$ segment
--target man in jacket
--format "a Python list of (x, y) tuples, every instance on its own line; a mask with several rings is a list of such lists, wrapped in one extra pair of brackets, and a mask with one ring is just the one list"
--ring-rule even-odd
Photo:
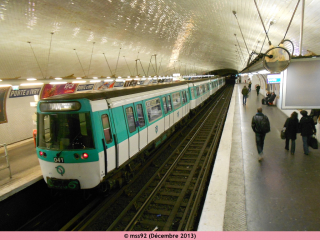
[(243, 105), (246, 105), (246, 101), (248, 96), (249, 91), (245, 85), (242, 90), (243, 100)]
[(300, 127), (303, 144), (304, 154), (307, 155), (309, 154), (309, 150), (308, 145), (309, 139), (312, 135), (316, 133), (316, 129), (312, 118), (308, 116), (308, 115), (307, 111), (303, 110), (299, 113), (303, 116), (302, 117), (300, 121)]
[(258, 83), (256, 86), (257, 96), (259, 96), (260, 86)]
[(268, 118), (266, 115), (262, 114), (262, 109), (261, 107), (257, 109), (257, 112), (255, 116), (253, 116), (252, 121), (252, 128), (255, 133), (256, 137), (256, 143), (257, 149), (259, 156), (258, 161), (261, 162), (263, 158), (263, 154), (264, 140), (267, 132), (268, 133), (270, 130), (270, 123)]

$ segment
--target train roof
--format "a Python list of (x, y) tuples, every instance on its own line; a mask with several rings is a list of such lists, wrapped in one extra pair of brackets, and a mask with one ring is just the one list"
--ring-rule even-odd
[(204, 82), (213, 79), (207, 79), (205, 80), (182, 81), (180, 82), (174, 83), (150, 85), (144, 85), (132, 87), (116, 88), (109, 89), (103, 90), (94, 90), (83, 92), (79, 92), (67, 94), (57, 95), (50, 97), (42, 99), (43, 100), (72, 100), (84, 98), (91, 100), (109, 99), (112, 98), (128, 95), (140, 93), (147, 92), (155, 90), (168, 88), (186, 85), (190, 83), (195, 83)]

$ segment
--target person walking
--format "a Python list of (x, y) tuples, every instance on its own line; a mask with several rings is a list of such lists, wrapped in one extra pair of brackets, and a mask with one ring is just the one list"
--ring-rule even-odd
[(263, 158), (263, 153), (264, 141), (266, 134), (266, 133), (270, 132), (270, 123), (268, 117), (262, 113), (262, 109), (260, 106), (257, 110), (257, 111), (256, 115), (253, 116), (251, 125), (254, 132), (255, 132), (256, 138), (256, 143), (258, 154), (259, 154), (258, 161), (261, 162)]
[(243, 100), (243, 105), (246, 105), (246, 102), (248, 95), (249, 92), (246, 86), (244, 86), (242, 90)]
[(260, 86), (258, 83), (256, 86), (257, 96), (259, 96)]
[(286, 138), (285, 147), (286, 150), (289, 150), (289, 143), (291, 139), (291, 154), (293, 155), (295, 152), (295, 146), (296, 134), (298, 133), (299, 129), (299, 123), (298, 116), (297, 112), (294, 111), (289, 118), (288, 117), (284, 125), (285, 129), (285, 134)]
[(308, 145), (309, 139), (312, 135), (316, 133), (316, 129), (312, 118), (308, 116), (308, 115), (307, 111), (303, 110), (299, 113), (303, 116), (302, 117), (300, 120), (300, 128), (303, 144), (304, 154), (307, 155), (309, 154), (309, 149)]
[(248, 89), (250, 93), (251, 91), (251, 87), (252, 83), (250, 79), (248, 81)]

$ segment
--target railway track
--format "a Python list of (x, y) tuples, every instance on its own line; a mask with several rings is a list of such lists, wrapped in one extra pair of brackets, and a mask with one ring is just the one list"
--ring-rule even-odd
[[(186, 230), (194, 230), (193, 227), (197, 214), (201, 198), (204, 193), (206, 183), (213, 161), (223, 127), (224, 122), (229, 104), (229, 101), (221, 101), (225, 98), (223, 94), (206, 117), (196, 125), (190, 133), (186, 136), (184, 140), (178, 148), (161, 167), (144, 188), (130, 203), (107, 230), (123, 231), (150, 231), (154, 230), (169, 231), (175, 230), (179, 231)], [(231, 90), (229, 90), (227, 98), (231, 98)]]
[[(201, 112), (199, 114), (205, 116), (201, 121), (192, 128), (185, 126), (176, 133), (172, 138), (183, 135), (183, 140), (179, 140), (180, 144), (170, 156), (166, 157), (166, 162), (159, 165), (153, 163), (171, 147), (171, 141), (167, 141), (158, 152), (151, 157), (150, 166), (144, 166), (144, 174), (151, 171), (147, 168), (155, 164), (156, 171), (152, 176), (144, 185), (141, 191), (135, 193), (132, 189), (141, 179), (138, 173), (133, 180), (110, 199), (107, 199), (88, 215), (85, 218), (77, 216), (73, 219), (83, 219), (80, 221), (73, 220), (60, 230), (100, 230), (115, 230), (119, 231), (126, 230), (192, 230), (203, 194), (206, 187), (207, 176), (210, 174), (214, 156), (217, 148), (231, 96), (233, 87), (229, 87), (222, 95), (217, 94), (214, 106), (209, 110), (210, 114)], [(111, 213), (105, 213), (112, 208), (117, 208), (114, 204), (119, 202), (120, 197), (125, 198), (126, 203), (117, 214)], [(92, 226), (104, 224), (100, 222), (105, 222), (104, 226), (96, 227)], [(119, 216), (116, 220), (113, 215)]]

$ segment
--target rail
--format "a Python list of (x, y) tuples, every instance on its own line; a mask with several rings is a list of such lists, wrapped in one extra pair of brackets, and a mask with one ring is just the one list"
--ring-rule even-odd
[(4, 167), (0, 167), (0, 171), (3, 170), (7, 169), (8, 167), (9, 171), (9, 177), (12, 178), (12, 175), (10, 165), (8, 153), (7, 148), (7, 144), (0, 144), (0, 148), (3, 147), (4, 147), (4, 156), (0, 156), (0, 160), (1, 158), (5, 158), (6, 160), (7, 165)]

